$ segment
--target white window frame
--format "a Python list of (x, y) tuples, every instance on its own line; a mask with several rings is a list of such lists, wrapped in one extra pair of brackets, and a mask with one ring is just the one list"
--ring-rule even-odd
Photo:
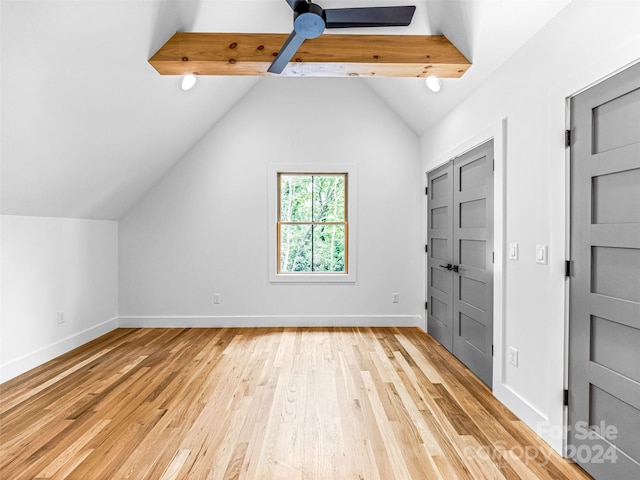
[[(357, 226), (357, 170), (355, 165), (349, 164), (274, 164), (269, 166), (268, 173), (268, 255), (269, 283), (356, 283)], [(278, 273), (277, 261), (278, 257), (277, 227), (278, 215), (278, 177), (280, 173), (336, 174), (347, 173), (347, 201), (348, 242), (347, 273), (316, 272), (312, 273)]]

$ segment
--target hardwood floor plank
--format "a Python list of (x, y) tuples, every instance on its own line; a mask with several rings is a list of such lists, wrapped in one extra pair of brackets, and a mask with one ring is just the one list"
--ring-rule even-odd
[[(53, 439), (57, 437), (59, 433), (68, 428), (74, 422), (70, 420), (63, 420), (57, 419), (57, 421), (53, 421), (45, 428), (39, 428), (39, 421), (36, 421), (34, 426), (35, 430), (25, 427), (23, 432), (16, 432), (15, 434), (7, 433), (12, 431), (2, 429), (0, 436), (0, 442), (3, 446), (0, 450), (0, 475), (7, 471), (7, 477), (14, 479), (27, 478), (24, 465), (29, 465), (30, 459), (34, 456), (35, 452), (43, 452), (48, 445), (55, 445)], [(10, 441), (14, 438), (20, 441)], [(10, 471), (12, 476), (8, 475)]]
[(36, 475), (36, 478), (50, 478), (53, 476), (62, 468), (67, 464), (74, 463), (74, 458), (85, 448), (86, 444), (90, 441), (104, 428), (109, 424), (111, 420), (105, 419), (97, 422), (76, 441), (72, 443), (69, 447), (58, 455), (56, 457), (53, 461), (48, 463), (44, 469), (40, 473)]
[(401, 448), (396, 439), (391, 426), (383, 405), (382, 398), (386, 397), (385, 393), (378, 390), (370, 372), (364, 371), (362, 374), (364, 384), (369, 397), (369, 401), (371, 405), (373, 416), (377, 423), (378, 429), (381, 439), (381, 444), (380, 451), (376, 451), (376, 455), (381, 454), (383, 449), (389, 460), (390, 476), (383, 475), (383, 478), (412, 478), (405, 463)]
[(179, 449), (176, 453), (167, 467), (160, 478), (160, 480), (174, 480), (178, 478), (178, 475), (188, 457), (191, 455), (191, 451), (187, 449)]
[(86, 457), (92, 453), (92, 450), (85, 450), (78, 453), (72, 460), (68, 462), (50, 478), (53, 480), (68, 479), (71, 473), (79, 464), (83, 462)]
[(446, 480), (523, 479), (586, 480), (591, 478), (578, 467), (561, 458), (491, 394), (457, 359), (417, 328), (307, 327), (303, 328), (122, 329), (110, 333), (0, 386), (0, 479), (154, 480), (231, 479), (327, 479), (380, 480), (437, 479)]
[(505, 477), (493, 460), (490, 452), (483, 448), (473, 435), (464, 435), (459, 438), (463, 446), (463, 450), (466, 460), (465, 464), (469, 469), (474, 478), (480, 478), (484, 477), (499, 480), (505, 480)]
[(248, 443), (242, 442), (237, 444), (233, 452), (230, 460), (222, 478), (225, 480), (237, 480), (240, 476), (242, 470), (242, 466), (247, 453), (248, 447)]
[(444, 479), (451, 478), (465, 480), (475, 480), (467, 467), (463, 453), (458, 450), (455, 444), (455, 436), (448, 433), (447, 431), (451, 426), (438, 420), (430, 411), (423, 411), (422, 415), (429, 429), (432, 433), (434, 439), (439, 445), (442, 455), (433, 455), (433, 460)]
[(453, 427), (457, 435), (472, 435), (474, 428), (474, 424), (466, 413), (460, 407), (455, 399), (450, 394), (446, 388), (441, 384), (437, 384), (436, 387), (440, 395), (436, 400), (436, 402)]
[(25, 402), (36, 395), (59, 382), (75, 372), (85, 367), (99, 358), (106, 354), (110, 350), (104, 350), (69, 368), (64, 370), (52, 378), (32, 387), (32, 388), (22, 390), (21, 394), (17, 395), (9, 395), (10, 399), (4, 400), (0, 406), (0, 412), (3, 413), (9, 410), (17, 405)]

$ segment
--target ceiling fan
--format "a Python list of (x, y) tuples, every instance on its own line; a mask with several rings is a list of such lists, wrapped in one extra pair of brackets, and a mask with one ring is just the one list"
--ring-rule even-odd
[(234, 75), (257, 76), (271, 75), (292, 76), (351, 77), (363, 76), (460, 78), (472, 65), (444, 35), (322, 34), (327, 29), (359, 27), (409, 26), (416, 10), (416, 6), (392, 6), (325, 9), (309, 0), (285, 0), (293, 11), (293, 30), (290, 34), (177, 32), (149, 59), (149, 63), (162, 75)]
[(285, 0), (294, 11), (294, 28), (279, 52), (276, 58), (269, 67), (268, 72), (280, 74), (284, 69), (305, 40), (319, 37), (326, 29), (360, 27), (408, 26), (411, 22), (416, 6), (369, 7), (325, 9), (309, 0)]

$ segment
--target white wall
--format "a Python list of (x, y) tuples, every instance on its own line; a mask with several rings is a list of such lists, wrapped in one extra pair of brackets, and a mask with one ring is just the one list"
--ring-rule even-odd
[[(15, 216), (2, 215), (1, 220), (2, 299), (0, 331), (0, 381), (5, 381), (89, 341), (117, 327), (117, 222), (105, 221)], [(58, 312), (64, 312), (65, 323), (58, 323)]]
[[(494, 394), (556, 449), (561, 451), (562, 441), (557, 429), (563, 424), (562, 394), (565, 376), (565, 313), (567, 298), (563, 267), (567, 252), (567, 155), (564, 145), (566, 98), (640, 58), (640, 1), (574, 1), (518, 52), (476, 92), (421, 138), (421, 148), (425, 172), (465, 149), (473, 142), (503, 131), (500, 125), (505, 124), (504, 146), (499, 144), (501, 164), (496, 166), (498, 190), (505, 187), (504, 206), (497, 204), (496, 218), (503, 218), (504, 234), (498, 241), (520, 243), (520, 261), (507, 260), (504, 251), (499, 261), (505, 265), (499, 279), (504, 288), (498, 294), (500, 316), (495, 318), (496, 348), (494, 375)], [(534, 258), (535, 244), (549, 244), (550, 265), (536, 265)], [(509, 345), (519, 350), (519, 368), (506, 364), (504, 352)]]
[[(294, 325), (387, 324), (422, 325), (424, 293), (420, 278), (423, 260), (421, 212), (423, 182), (419, 154), (419, 139), (360, 79), (264, 78), (120, 221), (120, 325), (207, 325)], [(269, 284), (267, 201), (269, 164), (356, 164), (358, 179), (357, 283), (334, 285)], [(214, 306), (212, 294), (220, 292), (222, 303)], [(391, 303), (392, 292), (400, 294), (400, 304)]]

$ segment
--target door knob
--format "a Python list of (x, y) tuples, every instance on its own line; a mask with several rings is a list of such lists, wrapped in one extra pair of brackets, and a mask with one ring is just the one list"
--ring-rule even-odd
[(453, 265), (452, 268), (453, 271), (457, 273), (459, 272), (459, 266), (457, 265)]
[(446, 265), (440, 265), (440, 267), (444, 268), (450, 271), (455, 267), (451, 266), (453, 265), (449, 263)]

